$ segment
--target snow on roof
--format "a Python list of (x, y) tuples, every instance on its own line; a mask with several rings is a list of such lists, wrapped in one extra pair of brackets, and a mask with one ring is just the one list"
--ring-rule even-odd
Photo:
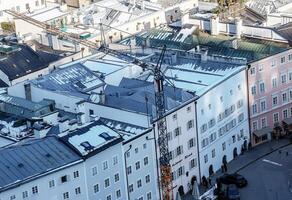
[(53, 19), (59, 18), (63, 16), (67, 15), (70, 13), (67, 11), (62, 11), (59, 5), (55, 5), (55, 6), (43, 8), (44, 9), (37, 10), (31, 13), (29, 16), (36, 20), (43, 22), (45, 22), (49, 21)]
[(106, 126), (100, 122), (96, 121), (89, 125), (71, 133), (63, 138), (64, 139), (68, 142), (84, 156), (93, 151), (121, 137), (119, 134), (110, 128)]

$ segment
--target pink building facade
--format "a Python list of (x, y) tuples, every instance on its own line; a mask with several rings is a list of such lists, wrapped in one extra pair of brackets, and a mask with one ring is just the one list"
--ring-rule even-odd
[(251, 143), (254, 145), (267, 141), (275, 134), (276, 127), (282, 126), (284, 120), (292, 119), (292, 49), (290, 49), (285, 51), (251, 63), (247, 72), (248, 80), (249, 111), (250, 119)]

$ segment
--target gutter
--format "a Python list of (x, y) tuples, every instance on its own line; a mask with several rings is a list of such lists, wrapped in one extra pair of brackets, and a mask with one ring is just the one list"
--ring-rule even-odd
[(199, 132), (198, 127), (197, 112), (197, 101), (193, 102), (195, 103), (195, 117), (196, 131), (197, 135), (196, 133), (197, 142), (197, 146), (196, 144), (197, 148), (198, 156), (198, 160), (199, 176), (199, 180), (201, 183), (201, 171), (200, 160), (199, 145), (199, 141), (198, 136)]

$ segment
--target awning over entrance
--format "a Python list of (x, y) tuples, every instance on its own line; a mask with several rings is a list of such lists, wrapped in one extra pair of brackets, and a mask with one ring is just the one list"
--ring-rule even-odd
[(263, 128), (259, 130), (256, 130), (252, 133), (258, 137), (260, 137), (264, 135), (269, 134), (273, 131), (273, 129), (269, 127), (264, 127), (266, 128)]
[(292, 117), (288, 118), (287, 118), (283, 120), (284, 123), (288, 125), (292, 125)]

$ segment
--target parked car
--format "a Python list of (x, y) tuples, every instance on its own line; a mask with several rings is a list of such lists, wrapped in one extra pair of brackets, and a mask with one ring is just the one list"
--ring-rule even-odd
[(219, 181), (222, 183), (227, 185), (234, 184), (238, 187), (240, 188), (245, 187), (248, 183), (246, 179), (241, 175), (236, 173), (232, 174), (225, 174), (219, 178)]
[(236, 185), (234, 184), (230, 184), (227, 188), (226, 195), (227, 199), (230, 200), (240, 200), (240, 196), (239, 191)]

